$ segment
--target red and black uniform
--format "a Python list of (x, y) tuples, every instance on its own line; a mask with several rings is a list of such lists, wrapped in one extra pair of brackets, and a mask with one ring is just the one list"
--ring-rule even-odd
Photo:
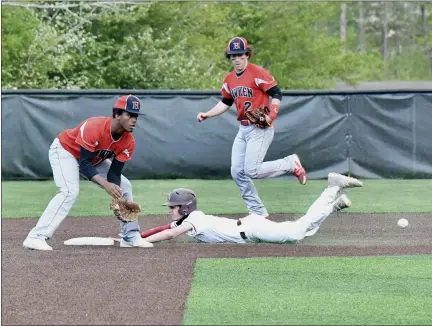
[[(277, 87), (277, 83), (272, 75), (267, 70), (260, 66), (254, 64), (248, 63), (245, 70), (241, 74), (237, 74), (235, 70), (231, 71), (226, 77), (223, 83), (221, 92), (224, 99), (227, 99), (228, 104), (233, 100), (236, 106), (238, 114), (236, 119), (240, 121), (246, 119), (244, 114), (247, 110), (266, 106), (270, 108), (270, 95), (268, 91), (273, 88)], [(276, 119), (277, 112), (271, 111), (269, 115), (272, 120)]]

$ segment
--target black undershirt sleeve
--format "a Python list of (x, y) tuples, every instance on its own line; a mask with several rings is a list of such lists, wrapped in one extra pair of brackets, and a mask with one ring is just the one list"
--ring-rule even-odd
[(273, 98), (275, 98), (281, 100), (282, 98), (282, 93), (280, 89), (277, 85), (274, 86), (265, 92), (268, 94)]
[(107, 175), (107, 181), (115, 184), (119, 186), (120, 186), (121, 180), (121, 173), (123, 168), (125, 164), (124, 162), (119, 161), (114, 158), (112, 161), (112, 163)]
[(92, 160), (95, 154), (95, 153), (88, 150), (81, 146), (80, 151), (79, 166), (81, 173), (91, 181), (91, 180), (94, 176), (98, 174), (97, 170), (96, 169), (92, 164)]
[(234, 102), (234, 99), (223, 98), (222, 101), (222, 103), (226, 104), (228, 106), (232, 106)]

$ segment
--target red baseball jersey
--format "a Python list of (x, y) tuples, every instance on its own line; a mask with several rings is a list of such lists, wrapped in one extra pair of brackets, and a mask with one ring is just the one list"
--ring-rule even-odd
[(277, 83), (272, 75), (264, 68), (254, 64), (248, 63), (246, 69), (239, 78), (236, 74), (235, 70), (231, 71), (225, 78), (221, 91), (224, 98), (234, 99), (238, 114), (237, 116), (237, 120), (245, 120), (244, 112), (250, 109), (265, 106), (270, 107), (269, 95), (265, 92), (276, 85)]
[(132, 133), (128, 132), (123, 133), (120, 139), (114, 140), (111, 133), (111, 121), (114, 119), (110, 117), (92, 117), (82, 122), (76, 127), (72, 129), (66, 129), (58, 135), (59, 140), (63, 147), (79, 160), (81, 146), (92, 152), (95, 152), (96, 154), (92, 162), (94, 166), (106, 159), (113, 158), (115, 157), (118, 161), (126, 162), (132, 158), (133, 153), (135, 146), (135, 142)]

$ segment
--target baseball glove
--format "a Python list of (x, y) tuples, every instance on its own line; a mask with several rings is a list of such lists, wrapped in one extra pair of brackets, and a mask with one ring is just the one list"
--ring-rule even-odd
[(138, 220), (141, 210), (141, 206), (133, 202), (123, 198), (117, 199), (113, 198), (111, 202), (110, 207), (117, 219), (124, 222), (130, 222)]
[(271, 126), (271, 123), (267, 122), (266, 117), (266, 116), (269, 112), (269, 110), (267, 106), (263, 107), (249, 110), (245, 112), (245, 115), (248, 120), (257, 127), (260, 128), (266, 128)]

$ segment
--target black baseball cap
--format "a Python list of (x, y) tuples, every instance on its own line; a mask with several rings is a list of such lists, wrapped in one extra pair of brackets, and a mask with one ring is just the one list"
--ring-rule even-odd
[(246, 53), (249, 51), (248, 44), (246, 39), (242, 37), (236, 37), (232, 39), (231, 39), (228, 44), (226, 49), (226, 53), (229, 55), (234, 54), (241, 54)]

